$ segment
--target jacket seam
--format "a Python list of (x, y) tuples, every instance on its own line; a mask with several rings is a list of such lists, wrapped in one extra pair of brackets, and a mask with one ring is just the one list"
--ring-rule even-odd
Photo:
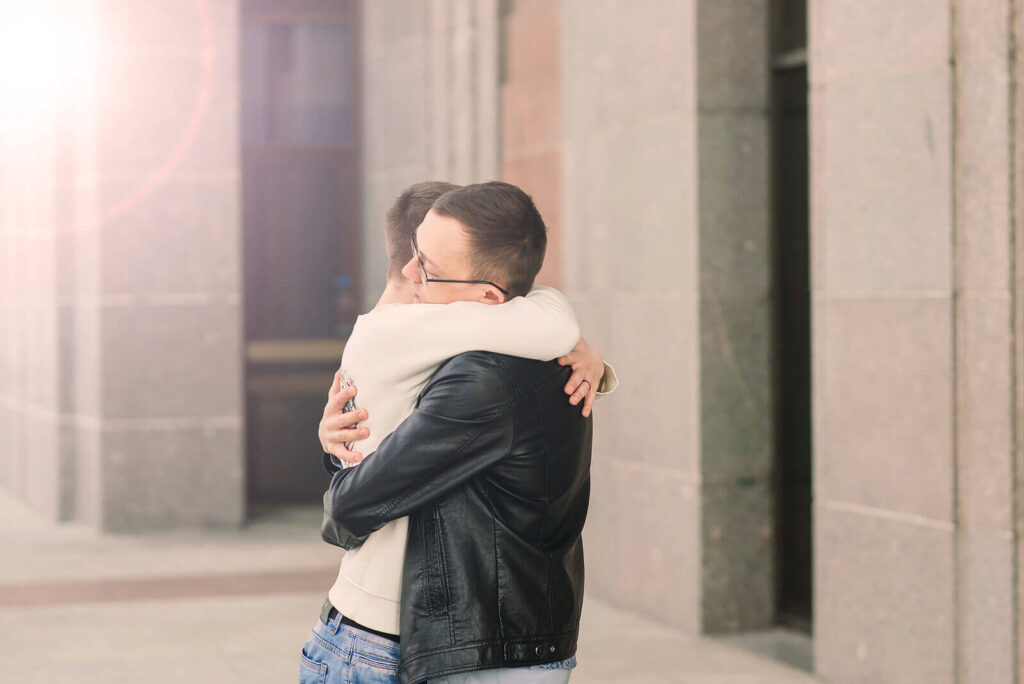
[(494, 547), (495, 567), (495, 603), (497, 610), (497, 617), (499, 630), (503, 640), (505, 636), (505, 630), (502, 615), (503, 611), (502, 607), (500, 581), (501, 570), (500, 559), (500, 552), (497, 540), (498, 535), (496, 518), (492, 514), (492, 539)]
[[(543, 494), (544, 510), (542, 518), (540, 533), (541, 540), (546, 538), (545, 531), (549, 522), (550, 498), (550, 490), (548, 481), (551, 452), (547, 440), (547, 433), (543, 416), (537, 407), (537, 418), (540, 429), (540, 440), (544, 453), (542, 468), (543, 478)], [(547, 611), (549, 615), (549, 625), (553, 628), (554, 622), (552, 589), (553, 559), (550, 552), (546, 552), (547, 563), (546, 594)], [(538, 400), (533, 404), (539, 408), (539, 393), (535, 387), (533, 391), (535, 396)]]
[(534, 387), (534, 395), (536, 400), (534, 404), (537, 416), (537, 420), (540, 427), (540, 439), (544, 452), (544, 459), (542, 465), (543, 494), (544, 508), (540, 532), (540, 537), (545, 539), (545, 531), (548, 523), (549, 497), (550, 492), (548, 478), (549, 474), (548, 470), (549, 460), (551, 452), (547, 442), (546, 433), (544, 426), (543, 416), (539, 408), (539, 394)]
[(444, 584), (440, 587), (442, 598), (445, 604), (445, 613), (449, 634), (450, 644), (456, 643), (454, 628), (451, 593), (451, 579), (449, 575), (446, 550), (445, 539), (446, 535), (443, 526), (444, 524), (439, 512), (439, 507), (435, 505), (434, 510), (434, 515), (437, 523), (438, 537), (437, 541), (439, 549), (439, 554), (442, 567), (442, 574), (444, 578)]
[(514, 389), (514, 398), (518, 399), (522, 392), (520, 387), (514, 375), (500, 358), (495, 357), (494, 360), (496, 364), (503, 372), (509, 385)]
[[(425, 529), (425, 521), (419, 519), (416, 526), (417, 532), (420, 538), (420, 545), (423, 550), (420, 556), (421, 577), (429, 578), (428, 565), (427, 539)], [(429, 585), (424, 587), (424, 598), (428, 614), (433, 615), (436, 608), (436, 602), (433, 597), (434, 593), (434, 587)]]
[[(499, 627), (503, 640), (505, 636), (505, 631), (502, 617), (503, 609), (501, 598), (500, 581), (501, 566), (500, 563), (500, 554), (497, 540), (498, 532), (497, 533), (496, 517), (492, 515), (492, 537), (495, 548), (495, 585), (497, 614)], [(509, 442), (509, 446), (502, 460), (509, 458), (511, 454), (512, 447), (516, 442), (516, 438), (518, 430), (518, 417), (519, 413), (517, 410), (513, 417), (513, 424), (512, 437)], [(517, 391), (516, 395), (518, 396), (518, 387), (512, 382)], [(508, 374), (507, 369), (502, 365), (503, 370)]]

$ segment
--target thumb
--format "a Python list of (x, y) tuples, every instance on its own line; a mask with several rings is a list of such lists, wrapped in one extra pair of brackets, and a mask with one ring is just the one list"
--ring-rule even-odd
[(340, 393), (341, 389), (341, 370), (339, 369), (335, 374), (333, 380), (332, 385), (329, 391), (329, 397), (332, 397)]

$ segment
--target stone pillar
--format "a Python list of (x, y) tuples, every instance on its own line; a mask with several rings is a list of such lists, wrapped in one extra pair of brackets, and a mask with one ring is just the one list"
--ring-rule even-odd
[(1019, 460), (1021, 357), (1019, 254), (1019, 198), (1012, 193), (1019, 170), (1019, 104), (1015, 105), (1013, 16), (1017, 2), (980, 3), (957, 0), (946, 3), (812, 3), (810, 29), (812, 254), (814, 331), (816, 666), (827, 682), (1011, 682), (1019, 671), (1019, 523), (1014, 522), (1015, 502), (1020, 502)]
[(1012, 180), (1015, 172), (1013, 158), (1014, 130), (1021, 122), (1012, 112), (1011, 73), (1014, 50), (1011, 18), (1012, 2), (986, 3), (960, 1), (954, 5), (955, 89), (955, 256), (956, 474), (955, 492), (957, 520), (956, 554), (958, 634), (958, 683), (1013, 682), (1016, 668), (1015, 637), (1017, 617), (1014, 602), (1020, 568), (1016, 565), (1017, 539), (1014, 522), (1015, 434), (1024, 418), (1014, 407), (1015, 363), (1014, 309), (1023, 304), (1014, 294), (1014, 241)]
[(36, 119), (9, 118), (3, 147), (4, 185), (2, 241), (3, 262), (2, 307), (3, 371), (0, 380), (0, 433), (3, 439), (0, 451), (3, 466), (3, 485), (19, 495), (46, 518), (56, 520), (61, 518), (61, 475), (59, 449), (60, 404), (58, 382), (58, 352), (56, 220), (54, 215), (56, 124), (53, 110), (35, 113)]
[(831, 682), (884, 681), (951, 682), (955, 671), (954, 397), (953, 102), (949, 3), (815, 2), (809, 6), (809, 30), (814, 453), (815, 660), (818, 673)]
[(732, 630), (765, 625), (773, 618), (771, 491), (769, 240), (767, 73), (767, 2), (694, 2), (596, 3), (568, 0), (562, 10), (563, 284), (579, 312), (584, 330), (616, 366), (624, 384), (606, 409), (596, 408), (592, 507), (587, 529), (589, 591), (692, 631)]
[(384, 251), (383, 220), (388, 207), (406, 185), (425, 180), (439, 180), (462, 184), (497, 179), (499, 172), (499, 20), (497, 0), (383, 0), (362, 4), (363, 54), (363, 151), (362, 164), (365, 181), (362, 197), (364, 308), (373, 306), (384, 286), (387, 265)]
[(244, 515), (244, 457), (242, 445), (242, 365), (244, 356), (241, 321), (238, 12), (236, 1), (128, 3), (98, 0), (95, 7), (101, 35), (94, 124), (82, 144), (93, 171), (77, 177), (88, 200), (75, 213), (74, 407), (77, 515), (102, 530), (125, 530), (239, 523)]
[(1024, 590), (1021, 586), (1024, 570), (1024, 171), (1024, 130), (1020, 124), (1024, 119), (1024, 25), (1024, 5), (1018, 0), (1013, 0), (1010, 14), (1013, 55), (1010, 69), (1012, 163), (1013, 167), (1011, 191), (1013, 195), (1012, 272), (1012, 301), (1014, 340), (1012, 351), (1014, 355), (1014, 450), (1014, 533), (1016, 544), (1016, 589), (1015, 612), (1016, 638), (1015, 649), (1017, 682), (1024, 681)]
[(694, 632), (700, 629), (701, 548), (699, 266), (699, 213), (697, 203), (696, 6), (695, 2), (593, 3), (586, 0), (568, 0), (561, 5), (562, 61), (562, 284), (577, 310), (584, 333), (616, 367), (623, 383), (607, 406), (595, 406), (591, 506), (585, 533), (587, 556), (587, 592)]
[[(81, 107), (79, 82), (69, 86), (62, 77), (85, 75), (84, 65), (66, 63), (62, 56), (65, 45), (47, 42), (47, 31), (58, 35), (68, 15), (76, 17), (89, 10), (84, 2), (75, 7), (57, 1), (47, 6), (12, 3), (3, 9), (4, 30), (40, 32), (32, 43), (21, 46), (28, 53), (20, 55), (29, 65), (22, 74), (24, 91), (6, 92), (0, 108), (0, 328), (0, 485), (23, 499), (46, 519), (56, 521), (69, 517), (73, 473), (67, 404), (71, 386), (66, 374), (70, 340), (68, 326), (69, 272), (64, 205), (56, 200), (72, 192), (69, 151), (71, 140), (69, 128)], [(37, 62), (54, 62), (54, 74), (33, 69)], [(35, 55), (32, 50), (52, 50), (58, 54)], [(5, 80), (4, 87), (19, 88)]]
[(770, 182), (769, 3), (746, 0), (699, 0), (697, 7), (697, 172), (699, 223), (700, 418), (701, 449), (702, 611), (704, 631), (714, 632), (761, 628), (775, 623), (774, 516), (774, 433), (772, 417), (772, 259)]
[(364, 180), (361, 195), (363, 310), (367, 310), (375, 304), (384, 286), (387, 269), (383, 227), (385, 213), (402, 188), (419, 181), (429, 180), (430, 119), (427, 115), (431, 100), (428, 76), (428, 1), (383, 0), (362, 3), (361, 39), (363, 48), (361, 57), (362, 147), (361, 171)]

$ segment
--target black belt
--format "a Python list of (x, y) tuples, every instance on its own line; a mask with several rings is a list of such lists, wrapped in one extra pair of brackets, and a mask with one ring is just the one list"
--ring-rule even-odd
[[(381, 637), (392, 641), (399, 644), (399, 635), (387, 633), (381, 631), (375, 630), (360, 624), (343, 615), (341, 617), (341, 623)], [(333, 606), (328, 597), (323, 604), (320, 616), (321, 621), (325, 624), (338, 615), (339, 611)]]

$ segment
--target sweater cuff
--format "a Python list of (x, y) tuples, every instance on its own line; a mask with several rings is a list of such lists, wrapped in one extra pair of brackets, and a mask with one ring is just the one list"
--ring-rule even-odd
[(619, 383), (617, 376), (613, 367), (604, 361), (604, 372), (596, 393), (596, 398), (598, 399), (612, 392), (618, 387)]

